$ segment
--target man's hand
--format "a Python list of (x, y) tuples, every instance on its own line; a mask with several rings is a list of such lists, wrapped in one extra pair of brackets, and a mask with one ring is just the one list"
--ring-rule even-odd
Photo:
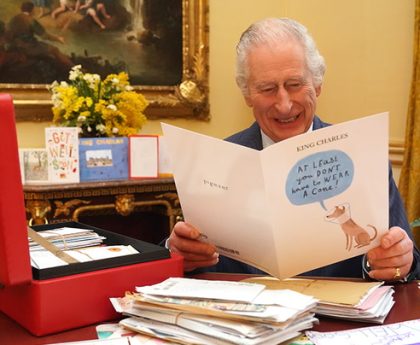
[(216, 251), (215, 245), (200, 241), (200, 232), (190, 224), (183, 222), (177, 222), (175, 225), (169, 239), (169, 248), (171, 252), (176, 252), (184, 257), (184, 271), (190, 271), (200, 267), (208, 267), (217, 264), (219, 255)]
[(390, 281), (403, 279), (405, 277), (409, 274), (413, 261), (413, 243), (404, 230), (399, 227), (392, 227), (387, 234), (382, 237), (380, 246), (372, 249), (367, 253), (367, 257), (371, 270), (368, 274), (372, 279)]

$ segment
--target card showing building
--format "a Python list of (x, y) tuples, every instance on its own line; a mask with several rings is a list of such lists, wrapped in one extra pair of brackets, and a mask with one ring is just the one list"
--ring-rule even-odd
[(103, 137), (101, 138), (82, 138), (79, 140), (80, 160), (80, 181), (96, 181), (119, 180), (123, 180), (128, 179), (128, 137)]

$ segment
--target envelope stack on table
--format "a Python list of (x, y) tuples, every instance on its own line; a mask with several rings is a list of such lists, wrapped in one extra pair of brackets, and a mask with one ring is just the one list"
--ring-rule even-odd
[(314, 312), (320, 315), (357, 321), (382, 324), (390, 311), (395, 302), (393, 298), (394, 291), (393, 287), (389, 285), (385, 286), (382, 282), (352, 281), (324, 279), (314, 279), (292, 278), (281, 280), (270, 277), (260, 277), (247, 279), (245, 281), (262, 284), (271, 289), (288, 289), (308, 295), (320, 300)]
[(289, 290), (267, 290), (263, 284), (226, 281), (203, 280), (184, 278), (170, 278), (161, 283), (149, 286), (137, 287), (135, 292), (129, 293), (124, 297), (110, 299), (117, 312), (130, 316), (120, 321), (121, 325), (131, 330), (168, 341), (186, 344), (239, 344), (244, 345), (267, 344), (276, 344), (298, 336), (302, 330), (311, 328), (317, 320), (314, 316), (314, 309), (318, 300), (311, 297)]
[[(67, 227), (63, 226), (50, 230), (38, 231), (35, 239), (30, 238), (29, 241), (31, 264), (35, 269), (43, 269), (60, 266), (68, 265), (73, 262), (83, 262), (106, 259), (128, 255), (139, 254), (139, 251), (135, 249), (132, 245), (123, 245), (119, 244), (109, 245), (104, 244), (107, 238), (98, 234), (98, 233), (91, 229), (76, 227)], [(42, 243), (37, 243), (36, 238), (42, 239), (43, 244), (47, 243), (48, 247), (43, 247)], [(63, 257), (57, 253), (70, 256)], [(34, 233), (29, 232), (34, 236)], [(71, 262), (66, 261), (65, 258)]]

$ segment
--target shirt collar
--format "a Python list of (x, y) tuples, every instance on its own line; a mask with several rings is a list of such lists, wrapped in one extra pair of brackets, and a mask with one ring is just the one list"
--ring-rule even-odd
[[(262, 141), (263, 149), (275, 143), (275, 142), (262, 131), (262, 129), (260, 129), (261, 134), (262, 138)], [(311, 125), (305, 133), (308, 133), (313, 131), (313, 121)]]

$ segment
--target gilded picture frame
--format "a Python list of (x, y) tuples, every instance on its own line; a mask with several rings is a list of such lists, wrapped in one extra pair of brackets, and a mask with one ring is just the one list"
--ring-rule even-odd
[[(133, 85), (135, 90), (142, 93), (150, 102), (146, 114), (149, 119), (170, 118), (191, 118), (201, 120), (209, 120), (208, 86), (209, 54), (208, 0), (182, 0), (182, 74), (181, 83), (174, 85)], [(0, 83), (0, 93), (8, 93), (13, 96), (17, 121), (29, 121), (33, 122), (48, 121), (52, 120), (51, 101), (51, 95), (47, 88), (49, 84), (4, 83)]]

